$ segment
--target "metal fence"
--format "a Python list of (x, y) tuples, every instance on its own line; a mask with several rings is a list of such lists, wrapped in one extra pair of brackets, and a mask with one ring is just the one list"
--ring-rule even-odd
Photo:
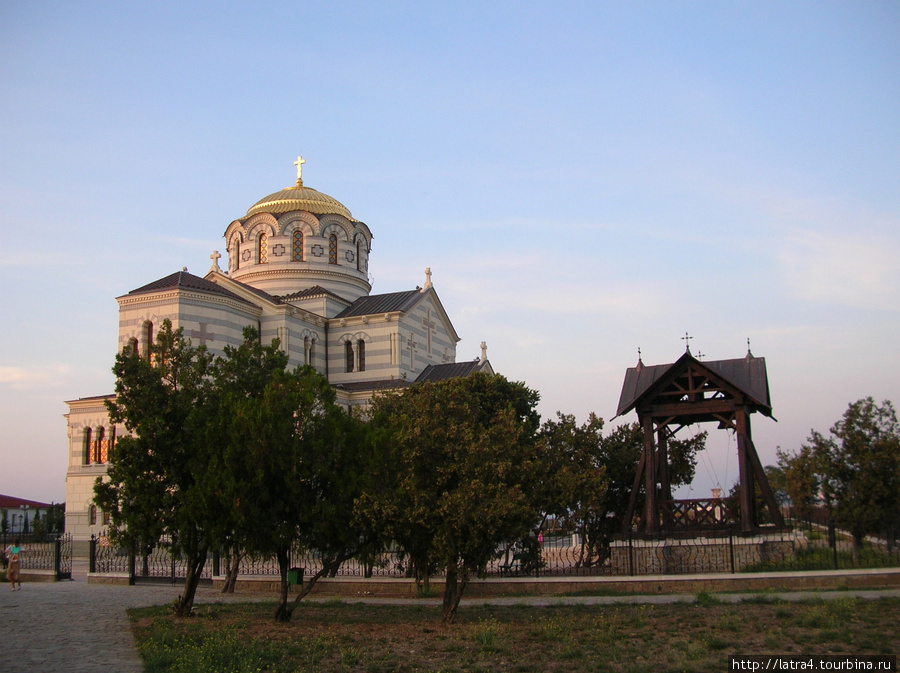
[[(54, 571), (56, 579), (72, 579), (72, 558), (73, 544), (71, 534), (46, 534), (11, 533), (0, 536), (2, 543), (0, 550), (5, 550), (17, 540), (22, 549), (19, 555), (20, 568), (24, 573), (30, 570), (49, 571)], [(5, 571), (8, 563), (4, 557), (2, 565)]]
[[(734, 531), (709, 531), (698, 536), (675, 536), (671, 534), (648, 536), (635, 534), (616, 537), (592, 556), (588, 555), (578, 535), (547, 535), (540, 544), (527, 549), (511, 546), (498, 551), (498, 556), (486, 569), (487, 577), (560, 576), (626, 576), (679, 574), (789, 571), (889, 567), (900, 567), (900, 547), (890, 538), (868, 538), (857, 551), (848, 535), (830, 526), (803, 523), (789, 530), (761, 530), (747, 536)], [(135, 555), (110, 543), (109, 538), (102, 536), (91, 541), (91, 573), (128, 573), (133, 582), (175, 582), (185, 577), (184, 559), (172, 554), (170, 542), (164, 538), (148, 555)], [(362, 559), (352, 559), (342, 564), (333, 576), (339, 577), (408, 578), (414, 574), (407, 555), (398, 550), (390, 550)], [(275, 558), (248, 555), (242, 558), (239, 567), (240, 577), (278, 577), (279, 569)], [(322, 557), (313, 551), (295, 549), (290, 556), (290, 566), (302, 568), (307, 578), (323, 568)], [(228, 559), (217, 553), (211, 555), (202, 573), (201, 582), (210, 582), (212, 577), (224, 574)]]

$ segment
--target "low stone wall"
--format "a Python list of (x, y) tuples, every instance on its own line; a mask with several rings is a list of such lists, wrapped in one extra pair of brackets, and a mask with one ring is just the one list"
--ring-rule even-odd
[(726, 538), (706, 538), (647, 540), (618, 541), (610, 547), (610, 570), (612, 575), (631, 575), (678, 574), (704, 572), (740, 572), (747, 568), (761, 563), (782, 561), (793, 558), (798, 545), (794, 539), (770, 538), (762, 535), (748, 538), (735, 537), (730, 541)]
[[(762, 573), (671, 575), (628, 577), (570, 577), (473, 579), (468, 586), (465, 595), (469, 597), (514, 596), (541, 596), (594, 593), (625, 594), (695, 594), (701, 592), (741, 592), (900, 588), (900, 568), (893, 569)], [(409, 598), (419, 596), (414, 580), (400, 579), (326, 578), (318, 581), (311, 592), (312, 596), (358, 597)], [(237, 591), (278, 593), (279, 585), (270, 578), (238, 577)], [(445, 584), (440, 577), (430, 582), (430, 595), (441, 596)], [(218, 577), (213, 580), (214, 588), (221, 589), (225, 577)]]

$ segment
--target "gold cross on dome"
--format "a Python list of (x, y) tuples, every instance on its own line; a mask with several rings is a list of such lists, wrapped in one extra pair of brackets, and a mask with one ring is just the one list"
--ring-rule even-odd
[(302, 187), (302, 166), (307, 162), (301, 157), (303, 156), (298, 156), (297, 160), (294, 163), (295, 166), (297, 166), (297, 185)]

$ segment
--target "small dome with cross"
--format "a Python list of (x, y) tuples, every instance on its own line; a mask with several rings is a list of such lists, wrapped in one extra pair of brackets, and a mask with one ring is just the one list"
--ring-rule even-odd
[(247, 217), (264, 212), (278, 214), (294, 211), (306, 211), (317, 215), (332, 214), (338, 214), (352, 221), (356, 221), (346, 207), (334, 198), (309, 187), (299, 186), (292, 186), (266, 196), (251, 207), (247, 212)]
[(278, 214), (301, 210), (317, 215), (338, 214), (354, 222), (356, 221), (346, 207), (334, 198), (309, 187), (303, 186), (302, 172), (303, 166), (306, 162), (301, 156), (294, 163), (297, 167), (297, 181), (295, 185), (271, 194), (265, 197), (253, 205), (247, 212), (247, 217), (264, 212)]

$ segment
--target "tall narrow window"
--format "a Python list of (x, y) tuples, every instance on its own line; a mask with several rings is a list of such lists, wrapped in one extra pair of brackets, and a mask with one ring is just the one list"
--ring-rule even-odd
[(141, 356), (145, 359), (150, 360), (150, 350), (153, 340), (153, 323), (148, 320), (142, 324), (141, 345)]
[(345, 350), (346, 372), (354, 372), (354, 357), (352, 341), (345, 341)]
[(338, 264), (338, 242), (336, 234), (329, 234), (329, 264)]
[(299, 229), (295, 229), (292, 234), (292, 261), (303, 261), (303, 233)]
[(92, 463), (101, 463), (105, 462), (106, 443), (105, 432), (105, 428), (101, 426), (98, 430), (94, 443), (94, 449)]
[(232, 270), (238, 270), (240, 266), (240, 239), (237, 237), (235, 237), (232, 244), (232, 248), (231, 253), (229, 257), (229, 264)]
[(126, 347), (130, 353), (134, 354), (138, 354), (138, 338), (133, 337), (128, 340)]
[(98, 433), (98, 439), (97, 463), (106, 463), (108, 459), (109, 442), (104, 427), (100, 427)]
[(92, 441), (92, 429), (88, 427), (83, 430), (82, 459), (82, 465), (89, 465), (91, 461)]
[(356, 247), (356, 267), (357, 271), (361, 271), (361, 244), (359, 240), (357, 240)]
[(97, 521), (97, 507), (93, 504), (89, 506), (89, 525), (96, 525)]
[(365, 371), (365, 341), (361, 339), (357, 341), (358, 364), (358, 371)]
[(268, 247), (267, 234), (261, 233), (258, 238), (258, 263), (262, 264), (267, 263), (268, 259)]
[(309, 336), (304, 336), (304, 365), (310, 365), (310, 341)]

